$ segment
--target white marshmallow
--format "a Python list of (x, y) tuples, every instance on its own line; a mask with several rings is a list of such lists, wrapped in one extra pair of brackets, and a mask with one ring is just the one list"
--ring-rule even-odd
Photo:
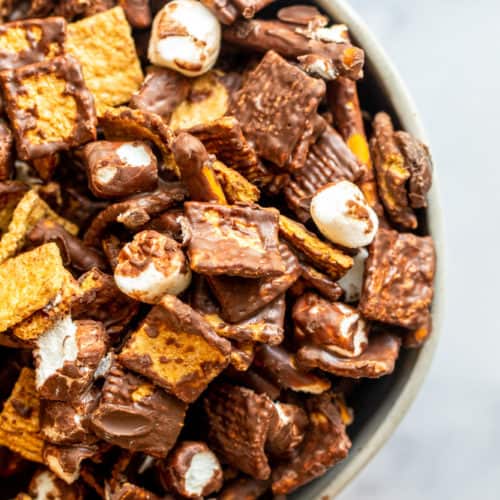
[(72, 321), (71, 316), (67, 316), (56, 323), (39, 337), (37, 342), (36, 355), (38, 361), (36, 372), (36, 385), (38, 389), (43, 386), (46, 380), (64, 366), (65, 361), (74, 362), (78, 355), (78, 349), (76, 337), (77, 329), (76, 324)]
[(353, 258), (354, 263), (352, 268), (338, 281), (338, 283), (344, 291), (344, 301), (348, 303), (355, 302), (359, 300), (361, 296), (365, 266), (365, 263), (368, 256), (368, 252), (365, 248), (361, 248)]
[(204, 451), (193, 456), (185, 477), (185, 485), (186, 492), (193, 496), (201, 496), (205, 487), (210, 481), (218, 470), (220, 470), (220, 465), (215, 455), (210, 451)]
[[(167, 294), (178, 295), (188, 287), (191, 281), (191, 273), (184, 254), (177, 244), (164, 235), (151, 231), (143, 231), (135, 236), (133, 241), (126, 244), (120, 252), (114, 274), (116, 284), (122, 292), (138, 301), (154, 304)], [(148, 262), (144, 268), (133, 265), (131, 261), (131, 256), (134, 260), (141, 259)], [(153, 238), (155, 243), (150, 246), (141, 245), (145, 238)], [(165, 243), (171, 240), (171, 246), (166, 250)], [(152, 254), (148, 254), (148, 247)]]
[(317, 192), (312, 199), (310, 211), (315, 224), (324, 236), (334, 243), (350, 248), (357, 248), (365, 246), (371, 243), (378, 229), (379, 220), (376, 214), (368, 204), (361, 191), (354, 183), (344, 180), (326, 186)]
[(120, 159), (122, 161), (130, 166), (134, 167), (138, 167), (147, 166), (151, 163), (151, 159), (149, 155), (144, 146), (126, 143), (117, 148), (115, 152)]
[(352, 349), (347, 350), (335, 345), (328, 345), (326, 348), (331, 351), (346, 357), (358, 357), (363, 351), (368, 342), (367, 332), (368, 330), (366, 322), (362, 319), (357, 311), (348, 306), (338, 303), (336, 305), (340, 312), (345, 315), (341, 321), (339, 327), (339, 332), (343, 337), (348, 338), (351, 336), (351, 330), (354, 324), (356, 329), (352, 337)]
[(173, 69), (188, 76), (198, 76), (212, 68), (216, 61), (220, 50), (221, 40), (221, 27), (219, 22), (212, 12), (197, 0), (175, 0), (168, 3), (159, 11), (154, 20), (148, 51), (148, 57), (153, 64)]
[(60, 493), (59, 489), (56, 484), (56, 478), (51, 471), (46, 470), (39, 473), (34, 480), (33, 485), (32, 493), (35, 500), (48, 500), (54, 498), (59, 498)]

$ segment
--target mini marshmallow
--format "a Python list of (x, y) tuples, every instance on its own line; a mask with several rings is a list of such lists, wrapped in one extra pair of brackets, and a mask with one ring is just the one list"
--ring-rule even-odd
[(197, 76), (205, 73), (213, 67), (219, 54), (221, 41), (221, 26), (214, 14), (200, 2), (196, 0), (175, 0), (165, 5), (159, 12), (154, 19), (148, 51), (148, 58), (154, 65), (170, 68), (188, 76)]
[(357, 255), (353, 257), (353, 267), (337, 282), (344, 291), (344, 301), (348, 303), (356, 302), (360, 299), (363, 283), (365, 264), (368, 255), (368, 251), (362, 247), (358, 252)]
[(36, 383), (37, 389), (41, 388), (47, 380), (63, 367), (66, 362), (72, 362), (76, 361), (78, 354), (78, 349), (76, 337), (77, 329), (76, 324), (72, 321), (71, 316), (67, 316), (55, 323), (55, 325), (40, 336), (37, 342), (37, 355), (38, 363), (36, 373)]
[[(347, 339), (351, 336), (352, 340), (352, 349), (344, 349), (338, 345), (324, 345), (325, 349), (336, 353), (346, 357), (356, 357), (361, 355), (368, 342), (368, 324), (363, 320), (358, 312), (350, 307), (340, 303), (336, 303), (336, 306), (344, 316), (340, 322), (339, 327), (339, 332), (342, 337)], [(353, 334), (351, 331), (354, 326), (355, 330)]]
[(116, 149), (116, 153), (121, 160), (125, 163), (133, 167), (147, 166), (151, 163), (151, 159), (150, 155), (144, 146), (145, 145), (130, 143), (124, 143)]
[(185, 480), (185, 489), (188, 494), (194, 496), (200, 496), (209, 482), (212, 481), (213, 477), (220, 469), (220, 465), (214, 454), (210, 451), (204, 451), (194, 455), (187, 470)]
[(317, 192), (312, 199), (310, 211), (315, 224), (324, 236), (332, 242), (348, 248), (359, 248), (370, 244), (374, 238), (377, 231), (379, 223), (377, 215), (369, 205), (360, 189), (354, 183), (344, 180), (329, 184)]
[(188, 287), (191, 281), (191, 272), (184, 255), (179, 244), (167, 236), (155, 231), (148, 230), (136, 234), (132, 242), (128, 243), (123, 247), (118, 256), (118, 263), (115, 269), (114, 278), (118, 287), (122, 292), (138, 301), (154, 304), (167, 294), (178, 295)]

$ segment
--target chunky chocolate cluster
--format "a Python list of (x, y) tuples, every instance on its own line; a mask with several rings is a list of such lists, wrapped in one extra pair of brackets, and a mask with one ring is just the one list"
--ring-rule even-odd
[[(357, 81), (363, 78), (364, 51), (351, 43), (347, 26), (333, 24), (312, 4), (276, 8), (272, 0), (36, 0), (0, 2), (0, 284), (0, 474), (8, 495), (19, 499), (131, 499), (188, 498), (251, 499), (287, 495), (321, 475), (347, 456), (351, 445), (347, 429), (354, 417), (346, 401), (362, 406), (362, 381), (392, 374), (402, 347), (419, 347), (430, 335), (435, 259), (432, 237), (426, 236), (425, 213), (433, 169), (427, 147), (404, 131), (395, 131), (390, 115), (359, 101)], [(369, 138), (364, 130), (373, 112)]]

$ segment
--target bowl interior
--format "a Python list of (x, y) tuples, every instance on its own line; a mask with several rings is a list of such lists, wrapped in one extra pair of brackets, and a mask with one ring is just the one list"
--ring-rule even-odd
[[(436, 171), (434, 171), (433, 186), (429, 195), (429, 208), (419, 221), (420, 233), (433, 235), (439, 263), (436, 276), (433, 306), (433, 334), (427, 343), (419, 350), (402, 350), (393, 375), (376, 380), (364, 380), (349, 401), (355, 412), (355, 421), (348, 431), (353, 443), (349, 457), (320, 478), (297, 491), (291, 498), (296, 499), (332, 498), (346, 486), (382, 446), (394, 431), (414, 399), (427, 373), (437, 343), (441, 320), (443, 288), (442, 281), (442, 264), (439, 260), (442, 244), (441, 212), (439, 202)], [(274, 4), (274, 10), (286, 5), (309, 3), (318, 5), (333, 21), (347, 24), (354, 43), (364, 49), (366, 57), (365, 77), (359, 84), (360, 99), (364, 110), (371, 114), (384, 110), (390, 113), (397, 127), (406, 130), (427, 143), (427, 139), (414, 104), (398, 74), (381, 47), (359, 17), (344, 0), (322, 0), (306, 2), (300, 1), (281, 1)]]

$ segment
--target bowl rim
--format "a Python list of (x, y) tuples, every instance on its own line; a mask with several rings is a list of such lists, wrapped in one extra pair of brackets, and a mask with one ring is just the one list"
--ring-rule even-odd
[[(444, 272), (442, 258), (444, 254), (444, 235), (438, 181), (434, 163), (433, 182), (429, 195), (427, 214), (429, 233), (434, 240), (438, 264), (435, 277), (435, 290), (432, 307), (433, 323), (433, 332), (427, 343), (416, 351), (402, 380), (395, 384), (386, 399), (355, 438), (351, 452), (347, 458), (320, 478), (298, 491), (294, 498), (321, 499), (332, 498), (339, 494), (369, 462), (394, 432), (415, 399), (429, 370), (438, 342), (443, 320), (444, 306)], [(429, 143), (417, 109), (399, 73), (382, 47), (365, 23), (352, 7), (344, 0), (314, 0), (334, 21), (346, 24), (354, 41), (363, 48), (372, 73), (381, 86), (381, 90), (393, 109), (403, 129), (415, 136), (427, 144)]]

